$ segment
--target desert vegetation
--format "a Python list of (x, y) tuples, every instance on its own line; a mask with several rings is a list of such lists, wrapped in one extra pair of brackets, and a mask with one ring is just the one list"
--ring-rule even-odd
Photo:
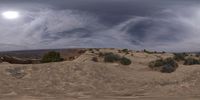
[(184, 53), (174, 53), (174, 59), (177, 61), (184, 61), (186, 56), (188, 56), (188, 54)]
[[(101, 49), (97, 50), (95, 49), (91, 50), (87, 49), (83, 49), (86, 51), (80, 51), (75, 52), (65, 53), (59, 51), (55, 51), (47, 52), (43, 55), (41, 60), (47, 59), (49, 61), (43, 64), (19, 64), (8, 62), (10, 63), (5, 63), (5, 61), (18, 61), (16, 58), (11, 60), (2, 56), (1, 72), (2, 80), (1, 88), (3, 92), (11, 88), (6, 85), (8, 83), (14, 87), (18, 87), (13, 89), (22, 94), (28, 94), (26, 90), (24, 93), (24, 88), (28, 87), (33, 91), (39, 95), (41, 95), (41, 92), (46, 93), (43, 95), (60, 95), (68, 93), (70, 97), (72, 92), (78, 96), (82, 96), (77, 93), (90, 93), (89, 96), (103, 95), (107, 96), (107, 90), (110, 96), (117, 95), (124, 96), (143, 95), (143, 93), (155, 93), (151, 91), (158, 91), (158, 93), (172, 93), (172, 89), (174, 94), (178, 89), (185, 89), (183, 81), (189, 84), (195, 84), (190, 79), (200, 79), (197, 71), (200, 71), (199, 67), (200, 63), (200, 58), (193, 53), (189, 53), (185, 54), (184, 53), (176, 54), (169, 53), (163, 54), (160, 52), (154, 52), (154, 54), (147, 54), (142, 51), (138, 52), (132, 52), (130, 49), (128, 55), (126, 55), (127, 50), (118, 49)], [(143, 89), (142, 93), (135, 94), (141, 88), (148, 89), (149, 91)], [(41, 84), (46, 84), (50, 87), (41, 87)], [(116, 90), (120, 90), (124, 89), (125, 91), (115, 93)], [(200, 85), (196, 85), (190, 90), (193, 90)], [(68, 60), (61, 63), (58, 61), (63, 61), (62, 57), (66, 60)], [(160, 74), (162, 73), (174, 73), (172, 74)], [(153, 88), (159, 85), (159, 91), (157, 88)], [(12, 80), (16, 80), (18, 85), (16, 86), (16, 82)], [(200, 82), (199, 80), (195, 82), (198, 84)], [(106, 91), (106, 94), (102, 93), (102, 91)], [(96, 53), (91, 53), (92, 50)], [(80, 56), (75, 55), (80, 53)], [(50, 62), (56, 62), (54, 63), (48, 63)], [(39, 82), (35, 82), (36, 79)], [(121, 53), (117, 52), (120, 50)], [(197, 92), (199, 93), (199, 89)], [(195, 65), (197, 66), (190, 66)]]
[(129, 54), (129, 50), (127, 49), (123, 49), (122, 52), (126, 54)]
[(115, 54), (110, 52), (111, 53), (105, 53), (104, 56), (104, 62), (111, 62), (111, 63), (119, 61), (121, 58), (119, 55)]
[(77, 52), (80, 54), (82, 54), (86, 52), (86, 50), (81, 50)]
[(184, 60), (184, 65), (195, 65), (200, 64), (200, 59), (190, 57)]
[(154, 70), (155, 70), (165, 73), (171, 73), (175, 71), (178, 67), (178, 63), (172, 58), (168, 58), (164, 59), (159, 59), (155, 61), (153, 61), (149, 63), (149, 67)]
[(123, 65), (129, 65), (133, 62), (131, 60), (125, 57), (122, 57), (116, 54), (109, 52), (111, 53), (105, 53), (104, 56), (104, 62), (111, 62), (109, 63), (119, 62)]
[(148, 54), (153, 54), (154, 52), (149, 51), (145, 49), (142, 51)]
[(130, 53), (129, 49), (121, 49), (123, 50), (118, 50), (118, 53), (125, 53), (126, 55)]
[(125, 57), (123, 57), (120, 59), (120, 63), (124, 65), (130, 65), (132, 63), (131, 60)]
[(200, 64), (200, 60), (199, 55), (198, 57), (196, 53), (195, 55), (193, 54), (194, 55), (190, 54), (190, 55), (186, 53), (174, 53), (174, 57), (173, 58), (177, 61), (183, 61), (183, 64), (186, 65), (196, 65)]
[[(167, 52), (164, 51), (160, 52), (156, 51), (151, 51), (144, 49), (143, 52), (149, 54), (163, 54)], [(135, 51), (138, 52), (140, 51)]]
[(62, 58), (61, 57), (59, 52), (51, 51), (45, 54), (44, 55), (42, 58), (41, 62), (44, 63), (53, 62), (57, 62), (65, 60)]
[(94, 57), (93, 56), (92, 61), (97, 62), (99, 61), (97, 57)]

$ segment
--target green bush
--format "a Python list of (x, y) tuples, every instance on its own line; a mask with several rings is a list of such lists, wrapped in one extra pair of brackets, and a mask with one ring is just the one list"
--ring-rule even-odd
[(122, 58), (120, 56), (112, 53), (105, 53), (104, 56), (104, 61), (107, 62), (112, 62), (112, 63), (120, 60)]
[(65, 60), (62, 58), (61, 57), (59, 52), (52, 51), (50, 52), (49, 52), (45, 54), (44, 55), (42, 58), (41, 62), (44, 63), (53, 62), (57, 62)]
[(177, 69), (175, 68), (171, 65), (169, 64), (165, 64), (167, 65), (164, 65), (160, 71), (163, 73), (171, 73), (175, 71)]
[(131, 60), (125, 57), (124, 57), (120, 59), (120, 63), (123, 65), (130, 65), (132, 63)]
[(164, 64), (164, 60), (162, 59), (158, 59), (158, 60), (150, 62), (149, 65), (149, 67), (153, 69), (161, 66)]
[(185, 53), (174, 53), (174, 59), (177, 61), (184, 61), (186, 56), (188, 55)]
[(142, 51), (148, 54), (153, 54), (154, 52), (149, 51), (145, 49)]
[(193, 58), (187, 58), (186, 60), (185, 58), (184, 65), (195, 65), (200, 64), (200, 60)]
[(178, 68), (178, 64), (176, 62), (173, 58), (167, 58), (165, 59), (161, 59), (154, 61), (153, 61), (149, 63), (149, 67), (154, 70), (158, 70), (164, 73), (169, 73), (173, 72)]
[(106, 53), (100, 55), (102, 56), (103, 55), (104, 58), (104, 62), (111, 62), (109, 63), (119, 62), (123, 65), (129, 65), (133, 62), (131, 60), (125, 57), (122, 57), (118, 55), (111, 52), (110, 53)]
[(129, 51), (130, 50), (126, 49), (121, 50), (126, 53), (129, 52)]

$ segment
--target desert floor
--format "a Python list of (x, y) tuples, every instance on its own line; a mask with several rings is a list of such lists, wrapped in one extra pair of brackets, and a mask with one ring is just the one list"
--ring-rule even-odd
[(0, 100), (199, 100), (200, 98), (200, 97), (142, 97), (126, 98), (122, 98), (124, 97), (120, 98), (115, 98), (117, 97), (109, 98), (60, 98), (42, 97), (44, 98), (32, 97), (25, 96), (23, 97), (1, 97)]
[(101, 58), (99, 58), (99, 62), (95, 62), (91, 61), (92, 57), (97, 57), (98, 52), (111, 52), (118, 53), (118, 50), (102, 49), (100, 51), (96, 51), (92, 52), (88, 51), (73, 61), (67, 61), (54, 63), (40, 64), (9, 64), (4, 62), (0, 64), (0, 100), (200, 100), (200, 65), (186, 66), (180, 63), (178, 69), (172, 73), (164, 73), (153, 71), (148, 67), (148, 63), (159, 58), (163, 58), (172, 57), (173, 55), (169, 53), (161, 54), (149, 54), (142, 52), (132, 52), (126, 55), (120, 52), (119, 55), (128, 57), (132, 60), (132, 64), (127, 66), (122, 65), (118, 63), (105, 63), (101, 61)]

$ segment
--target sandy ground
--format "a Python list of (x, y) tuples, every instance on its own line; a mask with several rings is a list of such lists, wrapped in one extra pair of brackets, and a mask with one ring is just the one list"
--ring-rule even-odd
[(45, 97), (41, 98), (33, 97), (23, 96), (25, 97), (4, 97), (0, 98), (0, 100), (199, 100), (200, 98), (200, 97), (143, 97), (127, 98), (57, 98)]
[[(200, 100), (199, 96), (200, 94), (200, 65), (188, 66), (180, 65), (176, 72), (170, 74), (166, 74), (150, 70), (147, 65), (151, 61), (160, 58), (164, 58), (171, 57), (173, 54), (155, 54), (137, 53), (133, 51), (132, 53), (127, 55), (120, 53), (121, 56), (125, 56), (131, 59), (133, 63), (128, 66), (124, 66), (117, 63), (105, 63), (100, 61), (96, 62), (91, 61), (92, 57), (96, 57), (99, 51), (94, 53), (87, 52), (73, 61), (68, 61), (56, 63), (40, 64), (36, 64), (24, 65), (16, 64), (0, 63), (0, 100), (170, 100)], [(117, 53), (117, 50), (103, 49), (99, 52), (113, 52)]]

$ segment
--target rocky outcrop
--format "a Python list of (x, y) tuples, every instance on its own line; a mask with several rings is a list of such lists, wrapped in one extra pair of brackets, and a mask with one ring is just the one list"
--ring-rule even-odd
[(35, 60), (27, 59), (29, 60), (25, 59), (22, 59), (14, 57), (7, 56), (3, 56), (2, 58), (1, 56), (1, 61), (3, 62), (7, 62), (13, 64), (35, 64), (40, 63), (40, 60)]

